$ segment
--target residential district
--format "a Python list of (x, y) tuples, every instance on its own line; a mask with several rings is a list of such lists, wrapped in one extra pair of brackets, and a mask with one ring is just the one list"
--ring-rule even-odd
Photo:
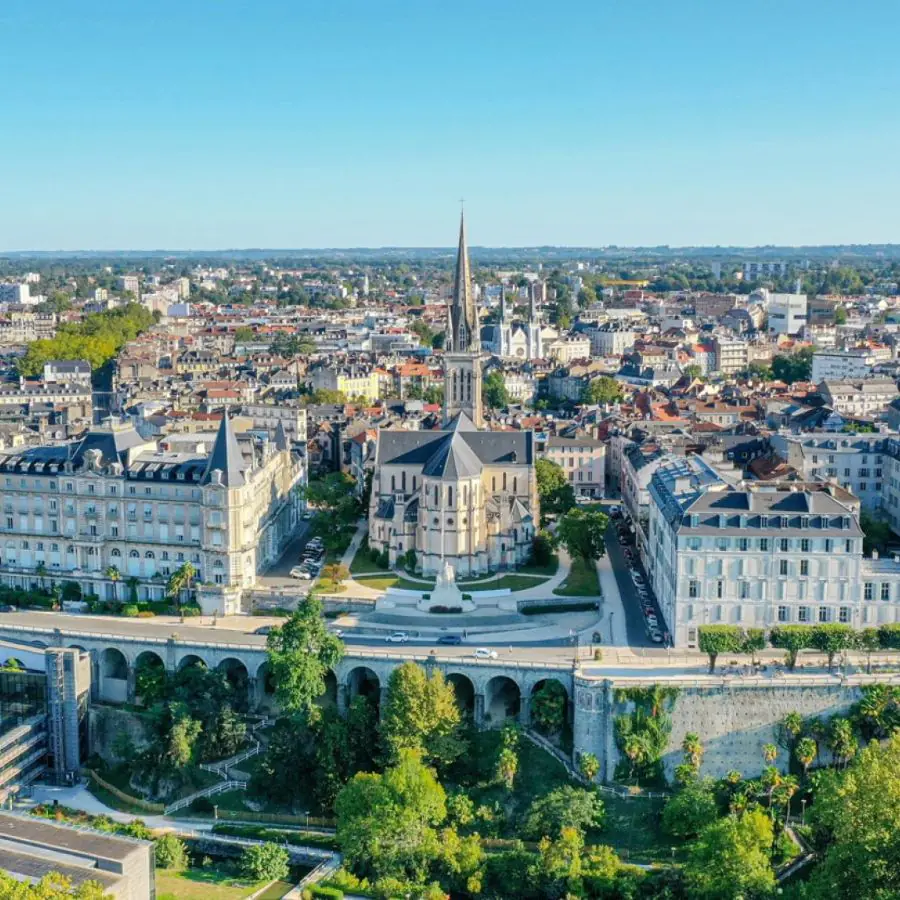
[(11, 257), (0, 260), (0, 794), (0, 898), (43, 878), (85, 897), (201, 897), (205, 879), (227, 892), (208, 896), (639, 897), (897, 897), (896, 873), (843, 883), (868, 826), (837, 808), (846, 773), (898, 764), (900, 601), (900, 253), (798, 251), (470, 251), (463, 219), (454, 250), (279, 254)]

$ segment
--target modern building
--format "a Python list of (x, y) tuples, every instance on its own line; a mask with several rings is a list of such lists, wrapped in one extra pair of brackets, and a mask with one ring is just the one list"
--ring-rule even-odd
[(648, 572), (674, 646), (697, 647), (699, 628), (705, 624), (727, 624), (766, 629), (782, 624), (844, 623), (862, 627), (898, 621), (900, 608), (900, 562), (863, 558), (858, 500), (841, 488), (830, 484), (726, 484), (698, 456), (672, 462), (656, 470), (650, 487), (649, 543), (652, 550)]
[(444, 429), (435, 431), (379, 430), (369, 513), (369, 542), (371, 547), (388, 553), (392, 565), (412, 550), (418, 567), (425, 574), (437, 573), (448, 562), (459, 576), (515, 567), (528, 559), (539, 519), (533, 431), (485, 431), (482, 410), (482, 366), (478, 317), (472, 290), (464, 224), (462, 220), (444, 357)]
[(28, 305), (32, 302), (29, 283), (0, 283), (0, 303)]
[(134, 578), (140, 600), (163, 599), (168, 576), (187, 562), (195, 568), (198, 599), (205, 613), (231, 614), (240, 611), (242, 591), (253, 587), (257, 574), (278, 558), (297, 526), (303, 505), (297, 489), (305, 475), (304, 459), (290, 445), (282, 428), (272, 441), (235, 433), (229, 418), (224, 416), (210, 451), (171, 452), (142, 437), (132, 426), (114, 423), (95, 428), (74, 444), (35, 448), (0, 457), (0, 495), (2, 499), (0, 581), (13, 586), (32, 589), (43, 577), (77, 582), (83, 594), (118, 599), (123, 586), (116, 581)]
[(116, 283), (116, 288), (121, 292), (130, 292), (137, 298), (140, 294), (140, 280), (138, 275), (125, 275), (117, 278)]
[(787, 274), (789, 267), (787, 263), (782, 261), (754, 261), (750, 262), (744, 262), (742, 268), (744, 279), (748, 281), (754, 281), (762, 278), (781, 277)]
[(770, 333), (777, 335), (796, 335), (807, 325), (807, 297), (803, 294), (771, 293), (769, 297), (768, 312), (768, 328)]
[(812, 359), (811, 380), (817, 384), (823, 381), (837, 381), (867, 378), (871, 374), (875, 359), (870, 350), (866, 349), (855, 349), (842, 351), (832, 350), (821, 350), (814, 353)]
[(154, 900), (156, 895), (154, 847), (153, 842), (79, 828), (24, 815), (0, 814), (0, 867), (19, 881), (36, 882), (53, 872), (68, 877), (75, 889), (88, 882), (99, 883), (104, 896), (118, 900)]

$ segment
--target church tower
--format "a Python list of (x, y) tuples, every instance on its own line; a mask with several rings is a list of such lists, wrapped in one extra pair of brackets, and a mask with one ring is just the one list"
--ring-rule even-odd
[(447, 335), (445, 343), (444, 364), (444, 415), (445, 425), (462, 412), (478, 427), (483, 427), (482, 404), (482, 373), (478, 316), (472, 288), (465, 233), (464, 216), (461, 215), (458, 253), (456, 263), (452, 298), (449, 310)]

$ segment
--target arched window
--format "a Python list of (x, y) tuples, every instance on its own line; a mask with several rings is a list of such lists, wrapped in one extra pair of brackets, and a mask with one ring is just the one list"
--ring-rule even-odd
[(412, 481), (412, 491), (415, 492), (417, 488), (417, 477), (413, 474)]
[(502, 488), (505, 492), (507, 489), (507, 473), (503, 471), (502, 480)]
[(221, 559), (216, 559), (213, 564), (213, 568), (219, 569), (223, 568), (223, 564)]
[(401, 489), (405, 494), (406, 490), (406, 471), (404, 470), (401, 474)]
[(121, 553), (119, 549), (114, 547), (111, 551), (111, 556), (116, 558), (121, 557)]
[(130, 559), (131, 558), (139, 558), (140, 556), (139, 552), (136, 550), (131, 550), (129, 554)]
[(448, 505), (451, 506), (453, 505), (453, 490), (452, 486), (448, 486)]
[(151, 551), (147, 551), (145, 554), (145, 558), (149, 559), (153, 559), (155, 558), (155, 554)]
[(513, 476), (513, 493), (516, 494), (517, 492), (517, 477)]

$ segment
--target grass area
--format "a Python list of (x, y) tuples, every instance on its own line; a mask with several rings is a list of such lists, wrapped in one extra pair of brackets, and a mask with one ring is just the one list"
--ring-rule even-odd
[(281, 900), (295, 885), (289, 882), (277, 881), (270, 885), (266, 890), (259, 894), (257, 900)]
[(559, 556), (554, 554), (551, 560), (546, 566), (528, 565), (522, 566), (517, 568), (517, 573), (539, 575), (544, 575), (551, 578), (557, 572), (559, 565)]
[(363, 541), (358, 548), (350, 564), (350, 570), (351, 574), (376, 572), (380, 569), (377, 564), (371, 560), (370, 551), (367, 545), (367, 542)]
[(288, 830), (270, 826), (221, 823), (214, 825), (213, 833), (268, 841), (280, 844), (285, 843), (302, 846), (311, 846), (331, 850), (339, 850), (336, 837), (331, 834), (321, 832), (292, 829)]
[(525, 576), (517, 574), (509, 574), (494, 580), (470, 584), (460, 583), (459, 588), (465, 592), (474, 592), (507, 589), (514, 591), (526, 590), (537, 587), (545, 583), (546, 579)]
[(539, 601), (524, 606), (519, 609), (519, 613), (523, 615), (537, 615), (567, 613), (582, 612), (599, 609), (597, 601), (581, 601), (573, 600), (572, 602), (559, 604), (542, 603)]
[[(156, 892), (157, 900), (242, 900), (261, 887), (262, 883), (253, 884), (234, 877), (234, 873), (224, 867), (211, 866), (199, 868), (192, 868), (179, 872), (163, 869), (156, 869)], [(278, 898), (284, 894), (275, 894)]]
[(385, 590), (391, 587), (407, 590), (425, 592), (433, 589), (435, 583), (432, 579), (425, 583), (409, 580), (392, 572), (386, 572), (382, 574), (374, 575), (367, 577), (359, 577), (355, 579), (358, 584), (377, 590)]
[(639, 797), (627, 798), (604, 794), (603, 799), (606, 812), (606, 821), (602, 830), (588, 834), (587, 838), (590, 843), (606, 844), (613, 847), (623, 860), (640, 863), (664, 862), (683, 859), (685, 855), (685, 843), (662, 833), (659, 824), (664, 800)]
[(552, 592), (557, 596), (597, 596), (601, 593), (595, 563), (587, 562), (580, 558), (575, 558), (572, 562), (571, 570), (563, 583)]

